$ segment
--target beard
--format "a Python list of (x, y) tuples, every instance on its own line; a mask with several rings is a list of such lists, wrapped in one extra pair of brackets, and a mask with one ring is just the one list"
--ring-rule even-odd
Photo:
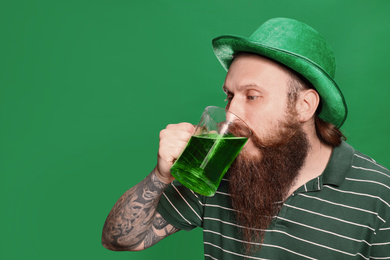
[(230, 180), (229, 185), (232, 206), (236, 213), (236, 221), (241, 226), (240, 231), (242, 237), (247, 243), (243, 245), (247, 254), (251, 252), (259, 250), (264, 239), (265, 231), (271, 224), (275, 216), (277, 216), (300, 170), (304, 164), (309, 148), (309, 143), (301, 125), (295, 120), (291, 112), (284, 121), (279, 123), (278, 131), (262, 140), (253, 133), (251, 140), (258, 151), (255, 153), (250, 153), (244, 149), (243, 150), (229, 169)]

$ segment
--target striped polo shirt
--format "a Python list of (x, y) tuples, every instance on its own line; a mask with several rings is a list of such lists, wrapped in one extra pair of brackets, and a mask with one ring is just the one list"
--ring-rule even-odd
[(223, 179), (215, 196), (211, 197), (202, 196), (191, 191), (175, 181), (166, 189), (159, 202), (158, 211), (168, 222), (177, 228), (189, 231), (196, 227), (203, 227), (204, 241), (204, 251), (205, 259), (358, 259), (390, 259), (390, 174), (388, 170), (369, 157), (355, 150), (348, 144), (344, 142), (338, 147), (334, 148), (329, 162), (322, 175), (308, 182), (299, 188), (287, 199), (275, 220), (267, 230), (261, 249), (249, 256), (245, 255), (243, 248), (243, 241), (240, 236), (239, 230), (240, 226), (234, 221), (234, 211), (231, 206), (228, 188), (229, 179)]

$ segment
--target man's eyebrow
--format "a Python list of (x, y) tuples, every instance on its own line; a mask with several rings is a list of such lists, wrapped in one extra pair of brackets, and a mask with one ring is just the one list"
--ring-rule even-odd
[[(242, 85), (238, 87), (238, 91), (241, 91), (249, 88), (253, 88), (261, 92), (268, 92), (265, 89), (260, 86), (258, 86), (258, 85), (254, 83), (252, 83), (248, 84)], [(222, 89), (227, 95), (227, 93), (231, 93), (231, 91), (225, 86), (227, 85), (223, 85)]]

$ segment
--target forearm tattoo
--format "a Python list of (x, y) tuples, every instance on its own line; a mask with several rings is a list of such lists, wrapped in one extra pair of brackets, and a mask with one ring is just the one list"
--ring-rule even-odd
[(106, 220), (103, 229), (103, 245), (107, 248), (114, 250), (131, 250), (144, 249), (153, 245), (163, 238), (179, 230), (168, 223), (156, 210), (159, 198), (164, 190), (168, 185), (161, 182), (153, 171), (148, 177), (121, 196), (112, 209)]

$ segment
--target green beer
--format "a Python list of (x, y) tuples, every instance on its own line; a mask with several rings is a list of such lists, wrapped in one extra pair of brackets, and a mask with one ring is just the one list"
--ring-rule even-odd
[(222, 178), (246, 142), (248, 138), (244, 137), (236, 137), (231, 135), (207, 134), (192, 136), (183, 152), (171, 168), (171, 174), (181, 183), (192, 190), (200, 194), (207, 196), (213, 196), (219, 185)]

